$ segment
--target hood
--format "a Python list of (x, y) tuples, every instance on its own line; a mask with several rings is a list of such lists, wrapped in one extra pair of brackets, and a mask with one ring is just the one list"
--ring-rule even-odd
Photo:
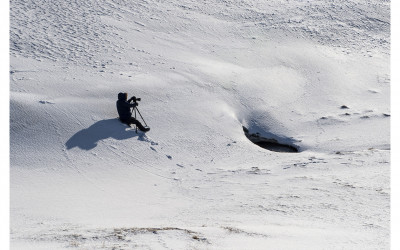
[(118, 95), (118, 100), (125, 100), (123, 101), (127, 100), (127, 93), (122, 93), (121, 91)]

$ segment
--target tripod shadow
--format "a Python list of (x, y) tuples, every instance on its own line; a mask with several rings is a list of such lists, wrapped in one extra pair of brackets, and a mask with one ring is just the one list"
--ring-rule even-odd
[(143, 140), (142, 139), (141, 133), (136, 133), (134, 129), (130, 130), (126, 130), (127, 126), (123, 124), (117, 119), (110, 119), (106, 120), (102, 120), (95, 123), (88, 128), (82, 130), (73, 135), (65, 144), (68, 150), (77, 147), (84, 150), (90, 150), (96, 147), (98, 142), (108, 138), (112, 138), (118, 140), (124, 140), (135, 137), (139, 137), (139, 140)]

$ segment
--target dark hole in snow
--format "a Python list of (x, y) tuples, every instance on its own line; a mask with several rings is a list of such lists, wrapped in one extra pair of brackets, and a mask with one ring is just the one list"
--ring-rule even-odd
[(262, 137), (257, 133), (250, 133), (248, 129), (247, 128), (243, 126), (243, 130), (246, 136), (250, 141), (259, 146), (265, 149), (276, 152), (295, 153), (299, 152), (298, 148), (294, 146), (280, 143), (275, 139)]

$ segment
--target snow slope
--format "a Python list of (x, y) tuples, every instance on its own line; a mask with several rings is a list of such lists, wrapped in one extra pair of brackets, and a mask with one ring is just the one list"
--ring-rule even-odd
[[(390, 21), (389, 1), (215, 1), (143, 1), (107, 0), (29, 1), (15, 0), (10, 3), (10, 105), (11, 249), (60, 249), (68, 247), (83, 249), (131, 248), (158, 249), (337, 249), (389, 249), (390, 173), (390, 77), (389, 73)], [(139, 109), (151, 131), (145, 135), (118, 122), (115, 104), (119, 91), (140, 97)], [(259, 148), (245, 137), (242, 125), (254, 133), (299, 147), (300, 153), (278, 153)]]

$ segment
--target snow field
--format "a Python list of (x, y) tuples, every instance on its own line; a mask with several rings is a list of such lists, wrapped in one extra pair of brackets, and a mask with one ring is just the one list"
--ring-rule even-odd
[[(50, 249), (71, 247), (81, 249), (133, 248), (156, 249), (263, 249), (267, 246), (276, 249), (327, 249), (346, 248), (364, 249), (389, 248), (389, 166), (390, 144), (389, 136), (390, 110), (389, 104), (388, 3), (384, 1), (361, 3), (356, 1), (312, 2), (249, 1), (245, 3), (225, 1), (183, 2), (131, 1), (14, 1), (11, 5), (10, 125), (11, 153), (11, 245), (13, 249)], [(118, 121), (115, 106), (117, 94), (122, 91), (142, 98), (138, 108), (152, 130), (147, 134), (137, 133)], [(251, 143), (243, 134), (242, 125), (261, 135), (298, 146), (301, 152), (297, 154), (269, 152)]]

